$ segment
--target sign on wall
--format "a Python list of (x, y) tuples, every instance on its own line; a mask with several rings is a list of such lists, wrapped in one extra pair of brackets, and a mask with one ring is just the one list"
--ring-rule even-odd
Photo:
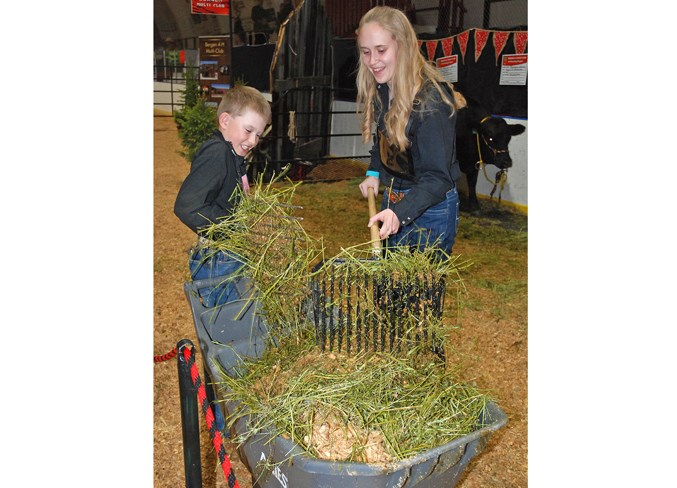
[(499, 85), (526, 85), (527, 79), (527, 66), (528, 54), (516, 54), (514, 55), (502, 55), (502, 61)]
[(231, 87), (231, 41), (230, 36), (208, 36), (210, 37), (199, 37), (199, 81), (202, 93), (207, 96), (207, 103), (212, 106), (217, 106), (223, 96), (223, 92)]
[(211, 0), (191, 0), (191, 13), (194, 14), (229, 15), (229, 8), (230, 0), (215, 1)]
[[(467, 97), (473, 98), (484, 105), (491, 113), (521, 118), (527, 118), (527, 92), (528, 88), (527, 65), (528, 31), (504, 31), (480, 29), (470, 29), (444, 39), (419, 39), (421, 53), (430, 61), (435, 61), (455, 55), (459, 56), (456, 63), (457, 77), (453, 87)], [(441, 68), (438, 63), (438, 69), (447, 71), (445, 77), (452, 74), (448, 72), (451, 65)]]
[(438, 68), (444, 77), (447, 82), (452, 83), (456, 83), (458, 80), (458, 55), (439, 57), (436, 61), (437, 68)]

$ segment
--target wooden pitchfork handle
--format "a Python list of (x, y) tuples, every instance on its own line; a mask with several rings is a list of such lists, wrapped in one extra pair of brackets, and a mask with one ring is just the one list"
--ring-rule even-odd
[[(380, 239), (378, 222), (374, 222), (370, 227), (371, 238), (372, 246), (376, 252), (381, 250), (381, 239)], [(372, 187), (368, 187), (367, 194), (368, 192), (368, 197), (369, 215), (370, 219), (377, 213), (376, 208), (374, 190)]]

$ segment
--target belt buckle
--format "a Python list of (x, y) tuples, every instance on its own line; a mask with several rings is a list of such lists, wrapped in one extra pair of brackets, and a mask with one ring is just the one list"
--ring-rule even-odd
[(389, 198), (391, 202), (396, 203), (403, 199), (405, 195), (405, 193), (404, 192), (400, 192), (392, 191), (388, 191)]

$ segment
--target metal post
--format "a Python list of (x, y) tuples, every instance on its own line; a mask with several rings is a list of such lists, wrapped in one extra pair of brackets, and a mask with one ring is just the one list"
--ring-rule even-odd
[(202, 488), (199, 429), (197, 397), (197, 391), (191, 379), (190, 368), (183, 356), (183, 349), (189, 346), (194, 359), (194, 347), (191, 341), (183, 338), (177, 345), (178, 357), (178, 370), (181, 412), (186, 488)]
[(173, 76), (173, 72), (170, 78), (170, 101), (171, 113), (174, 114), (174, 91)]
[(482, 24), (484, 29), (488, 29), (490, 24), (491, 7), (492, 1), (490, 0), (484, 0), (483, 15), (483, 24)]
[(209, 372), (207, 368), (206, 364), (203, 365), (204, 378), (204, 382), (206, 397), (208, 402), (212, 407), (214, 413), (215, 419), (217, 415), (216, 410), (222, 408), (215, 402), (216, 396), (214, 389), (213, 381)]

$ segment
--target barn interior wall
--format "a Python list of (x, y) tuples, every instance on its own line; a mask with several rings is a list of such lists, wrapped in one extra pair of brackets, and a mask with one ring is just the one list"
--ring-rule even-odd
[[(491, 24), (489, 28), (509, 29), (514, 27), (527, 25), (527, 0), (512, 0), (494, 3), (490, 7)], [(464, 5), (467, 11), (464, 16), (462, 29), (483, 28), (484, 0), (464, 0)], [(437, 25), (438, 12), (434, 10), (420, 12), (416, 13), (417, 22), (414, 29), (419, 33), (434, 33)], [(439, 8), (439, 0), (415, 0), (415, 9)]]
[[(180, 48), (192, 47), (184, 41), (202, 36), (223, 35), (230, 33), (230, 17), (221, 15), (207, 15), (195, 16), (191, 14), (191, 2), (186, 0), (154, 0), (154, 14), (159, 32), (160, 38), (164, 41), (168, 38), (178, 41)], [(241, 17), (244, 29), (249, 32), (254, 28), (251, 19), (251, 8), (257, 4), (256, 0), (239, 0), (243, 6)], [(263, 8), (273, 8), (277, 14), (281, 0), (264, 0)]]
[[(230, 20), (228, 16), (213, 15), (209, 16), (193, 16), (190, 12), (190, 2), (186, 0), (154, 0), (154, 14), (160, 40), (171, 38), (176, 41), (210, 35), (222, 35), (230, 33)], [(527, 25), (527, 0), (511, 0), (492, 3), (490, 8), (491, 28), (507, 29)], [(464, 16), (463, 29), (478, 28), (483, 28), (484, 0), (464, 0), (464, 4), (467, 11)], [(417, 22), (415, 29), (420, 33), (434, 33), (437, 23), (437, 10), (431, 10), (417, 13)], [(240, 0), (242, 7), (241, 19), (245, 30), (251, 31), (253, 27), (251, 19), (251, 9), (256, 4), (256, 0)], [(415, 0), (414, 4), (417, 9), (435, 8), (439, 7), (439, 0)], [(278, 13), (281, 0), (264, 0), (264, 8), (272, 8)], [(194, 46), (181, 45), (182, 48), (189, 48)]]
[[(332, 103), (332, 112), (351, 112), (349, 113), (334, 113), (332, 116), (331, 128), (332, 126), (332, 135), (349, 134), (359, 133), (361, 129), (361, 120), (357, 112), (356, 102), (341, 101), (337, 100)], [(360, 136), (344, 137), (331, 137), (330, 152), (335, 155), (363, 156), (368, 154), (372, 144), (362, 144)]]

